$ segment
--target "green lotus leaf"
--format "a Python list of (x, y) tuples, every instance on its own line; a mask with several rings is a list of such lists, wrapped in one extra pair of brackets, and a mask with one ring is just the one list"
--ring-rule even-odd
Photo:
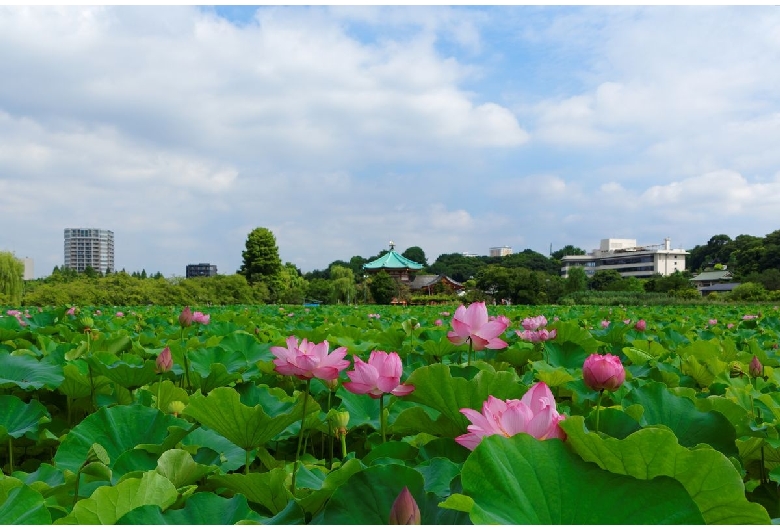
[(347, 481), (351, 476), (365, 468), (361, 461), (356, 459), (352, 459), (347, 461), (339, 467), (331, 471), (324, 479), (319, 490), (312, 492), (298, 501), (301, 507), (308, 513), (314, 513), (319, 511), (329, 500), (336, 489)]
[(178, 493), (172, 482), (152, 470), (143, 474), (142, 478), (130, 478), (114, 486), (100, 486), (89, 498), (78, 501), (69, 515), (57, 521), (58, 524), (77, 524), (81, 525), (114, 524), (124, 515), (139, 506), (152, 505), (165, 509), (173, 504), (178, 499)]
[(195, 483), (208, 474), (217, 470), (217, 466), (208, 466), (195, 463), (191, 455), (186, 451), (182, 449), (170, 449), (161, 455), (158, 461), (157, 472), (169, 479), (174, 485), (177, 488), (190, 485)]
[(25, 403), (20, 399), (12, 395), (1, 395), (0, 400), (0, 442), (5, 441), (7, 437), (16, 438), (20, 438), (26, 434), (36, 432), (41, 424), (50, 421), (51, 417), (46, 409), (40, 402), (33, 400), (29, 403)]
[(697, 505), (707, 524), (770, 524), (769, 517), (762, 506), (746, 501), (743, 479), (726, 456), (716, 450), (703, 446), (691, 450), (679, 445), (673, 433), (665, 428), (647, 428), (639, 430), (623, 440), (602, 437), (595, 433), (585, 433), (583, 417), (571, 417), (560, 424), (567, 434), (567, 441), (586, 462), (592, 462), (610, 472), (642, 479), (651, 479), (658, 476), (668, 476), (680, 482)]
[[(89, 374), (87, 365), (85, 361), (74, 361), (63, 366), (64, 381), (59, 385), (58, 390), (72, 399), (77, 399), (87, 397), (91, 395), (91, 387)], [(106, 385), (110, 384), (110, 380), (104, 376), (94, 373), (92, 383), (97, 391)]]
[(367, 466), (373, 465), (377, 460), (388, 458), (402, 461), (403, 462), (413, 462), (418, 455), (419, 450), (406, 442), (400, 441), (389, 441), (374, 448), (366, 456), (362, 458), (363, 463)]
[(716, 411), (700, 412), (690, 399), (673, 395), (662, 383), (651, 382), (633, 390), (624, 398), (622, 403), (624, 408), (634, 404), (642, 405), (644, 412), (640, 426), (665, 425), (670, 428), (683, 446), (692, 447), (700, 443), (706, 443), (727, 455), (737, 455), (735, 428), (723, 415)]
[[(210, 492), (199, 492), (188, 498), (183, 508), (176, 510), (169, 509), (164, 512), (158, 506), (146, 505), (135, 508), (124, 515), (118, 520), (116, 524), (131, 525), (232, 525), (242, 521), (264, 522), (268, 524), (267, 520), (251, 510), (248, 505), (246, 497), (239, 494), (229, 499), (224, 498)], [(301, 519), (299, 524), (304, 523)]]
[(497, 372), (481, 371), (471, 380), (452, 376), (449, 366), (440, 364), (417, 368), (409, 378), (407, 383), (415, 386), (415, 391), (402, 399), (422, 404), (440, 412), (449, 424), (443, 436), (454, 437), (465, 433), (470, 422), (460, 411), (461, 408), (470, 408), (481, 411), (484, 402), (491, 395), (500, 399), (521, 398), (527, 389), (517, 381), (516, 374), (505, 371)]
[(51, 515), (45, 504), (42, 494), (15, 478), (0, 476), (0, 525), (47, 525), (52, 523)]
[(88, 358), (88, 361), (95, 370), (117, 384), (129, 389), (133, 389), (138, 388), (159, 379), (159, 374), (157, 373), (155, 361), (151, 359), (141, 363), (130, 363), (126, 361), (115, 361), (108, 365), (109, 359), (108, 355), (104, 357), (97, 356)]
[(139, 405), (121, 405), (100, 409), (83, 420), (65, 436), (54, 457), (56, 467), (76, 473), (86, 459), (89, 450), (93, 442), (98, 440), (106, 450), (113, 465), (120, 455), (143, 443), (161, 443), (169, 436), (169, 427), (185, 428), (192, 426), (186, 420)]
[(425, 492), (433, 492), (439, 497), (445, 498), (451, 494), (450, 486), (453, 479), (460, 474), (461, 468), (446, 458), (437, 457), (426, 461), (414, 468), (423, 475), (425, 481), (424, 488)]
[[(199, 448), (212, 450), (218, 456), (218, 460), (212, 463), (219, 466), (220, 470), (226, 473), (240, 468), (245, 465), (246, 455), (246, 451), (233, 443), (223, 436), (205, 427), (200, 427), (187, 435), (182, 441), (182, 447), (186, 449), (192, 449)], [(199, 461), (196, 454), (196, 461)], [(249, 454), (251, 459), (252, 453)]]
[[(212, 390), (207, 396), (196, 394), (190, 397), (190, 401), (184, 412), (201, 424), (217, 432), (243, 449), (248, 450), (264, 444), (293, 423), (300, 420), (303, 411), (304, 393), (299, 394), (298, 398), (292, 403), (282, 402), (276, 407), (273, 415), (269, 415), (261, 405), (247, 406), (241, 403), (239, 394), (235, 389), (225, 387)], [(308, 396), (307, 412), (314, 412), (318, 410), (318, 406), (312, 398)]]
[(112, 484), (117, 484), (125, 475), (136, 476), (148, 471), (155, 470), (157, 465), (158, 456), (145, 450), (139, 448), (135, 448), (124, 452), (117, 457), (110, 467), (113, 472), (111, 476), (112, 480)]
[(0, 352), (0, 365), (2, 369), (0, 373), (0, 388), (7, 388), (18, 387), (24, 390), (35, 390), (43, 388), (56, 389), (64, 380), (63, 370), (61, 366), (39, 361), (32, 357), (24, 355), (18, 356)]
[(31, 486), (37, 483), (45, 485), (45, 487), (52, 488), (60, 485), (65, 482), (65, 477), (62, 471), (44, 462), (40, 467), (31, 473), (27, 473), (22, 471), (15, 471), (12, 476)]
[(289, 490), (285, 483), (290, 474), (284, 469), (278, 468), (265, 473), (215, 475), (208, 478), (208, 484), (218, 487), (224, 487), (232, 492), (244, 495), (252, 502), (260, 504), (268, 510), (274, 516), (286, 507), (291, 497)]
[(569, 452), (560, 439), (540, 441), (522, 432), (510, 438), (494, 435), (483, 439), (464, 464), (461, 476), (464, 493), (475, 501), (469, 515), (473, 524), (600, 524), (703, 524), (703, 518), (696, 505), (680, 483), (668, 477), (657, 477), (651, 480), (642, 480), (605, 471)]
[(205, 378), (210, 374), (212, 364), (220, 364), (224, 366), (228, 372), (235, 373), (243, 372), (247, 366), (247, 359), (245, 354), (239, 350), (229, 350), (224, 348), (220, 342), (220, 345), (207, 348), (200, 348), (188, 353), (191, 369)]
[(563, 385), (575, 379), (567, 369), (563, 367), (555, 367), (550, 365), (543, 361), (538, 361), (531, 363), (535, 372), (535, 377), (536, 379), (545, 383), (552, 388)]
[[(155, 398), (155, 407), (165, 413), (169, 412), (169, 406), (172, 401), (180, 401), (186, 405), (189, 400), (189, 395), (182, 387), (177, 387), (172, 381), (164, 380), (160, 383), (156, 383), (150, 386), (149, 390)], [(159, 403), (156, 402), (159, 396)]]
[[(574, 322), (568, 322), (563, 320), (559, 320), (549, 324), (548, 328), (557, 330), (556, 337), (552, 343), (562, 345), (568, 342), (572, 343), (580, 347), (587, 354), (595, 352), (602, 343), (593, 337), (591, 333)], [(565, 365), (571, 368), (582, 366), (582, 361), (572, 366)]]

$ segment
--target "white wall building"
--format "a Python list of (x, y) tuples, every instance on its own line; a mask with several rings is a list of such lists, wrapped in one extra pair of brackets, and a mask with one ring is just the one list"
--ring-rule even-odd
[(23, 263), (24, 268), (23, 279), (26, 280), (30, 280), (34, 279), (34, 263), (33, 259), (28, 257), (18, 259)]
[(666, 237), (663, 244), (638, 246), (635, 239), (601, 239), (600, 249), (594, 249), (590, 254), (575, 256), (562, 256), (561, 275), (566, 278), (571, 267), (583, 267), (587, 275), (591, 276), (601, 270), (615, 270), (625, 277), (649, 278), (655, 274), (666, 276), (670, 275), (677, 271), (685, 271), (685, 258), (689, 253), (683, 249), (672, 249), (670, 239)]
[(507, 256), (512, 254), (512, 248), (507, 246), (500, 247), (491, 247), (489, 250), (489, 257), (500, 257)]
[(64, 267), (83, 273), (88, 266), (101, 273), (106, 273), (107, 270), (114, 272), (114, 235), (112, 231), (92, 228), (66, 228), (64, 232)]

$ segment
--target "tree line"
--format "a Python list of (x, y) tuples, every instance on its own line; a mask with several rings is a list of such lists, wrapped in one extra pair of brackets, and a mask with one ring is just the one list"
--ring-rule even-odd
[[(386, 303), (392, 298), (413, 299), (407, 287), (397, 284), (387, 275), (367, 275), (362, 267), (385, 254), (390, 249), (383, 249), (368, 257), (356, 255), (347, 260), (335, 260), (324, 269), (303, 273), (292, 263), (282, 263), (274, 234), (266, 228), (257, 228), (248, 234), (240, 268), (235, 274), (193, 278), (165, 278), (161, 273), (96, 271), (89, 268), (82, 273), (57, 266), (48, 278), (22, 282), (22, 264), (9, 252), (0, 252), (0, 305), (158, 305), (253, 304), (276, 303), (290, 304), (319, 303), (331, 304)], [(742, 234), (733, 239), (723, 234), (713, 236), (706, 245), (698, 245), (689, 252), (688, 270), (664, 277), (658, 275), (648, 279), (624, 278), (614, 271), (599, 271), (589, 278), (582, 269), (574, 268), (565, 279), (560, 276), (561, 258), (565, 255), (581, 255), (587, 252), (569, 244), (547, 256), (529, 249), (503, 257), (468, 256), (458, 253), (441, 254), (430, 264), (422, 247), (412, 246), (402, 252), (403, 256), (424, 266), (417, 274), (443, 274), (465, 285), (467, 296), (460, 298), (451, 293), (439, 291), (435, 295), (442, 301), (485, 299), (516, 304), (571, 303), (579, 292), (665, 293), (680, 298), (694, 298), (700, 296), (690, 283), (691, 275), (705, 270), (725, 267), (734, 274), (734, 280), (748, 283), (754, 291), (751, 299), (760, 299), (766, 291), (780, 291), (780, 234), (779, 230), (761, 238)]]

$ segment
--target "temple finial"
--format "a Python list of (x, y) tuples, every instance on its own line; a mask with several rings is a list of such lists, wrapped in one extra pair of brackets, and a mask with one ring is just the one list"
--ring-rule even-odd
[(395, 244), (392, 240), (389, 242), (390, 250), (393, 250), (395, 245)]

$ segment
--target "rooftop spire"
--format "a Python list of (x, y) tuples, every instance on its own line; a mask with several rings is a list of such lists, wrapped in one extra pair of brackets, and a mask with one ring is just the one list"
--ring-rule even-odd
[(389, 242), (390, 250), (393, 250), (395, 245), (395, 244), (392, 240)]

